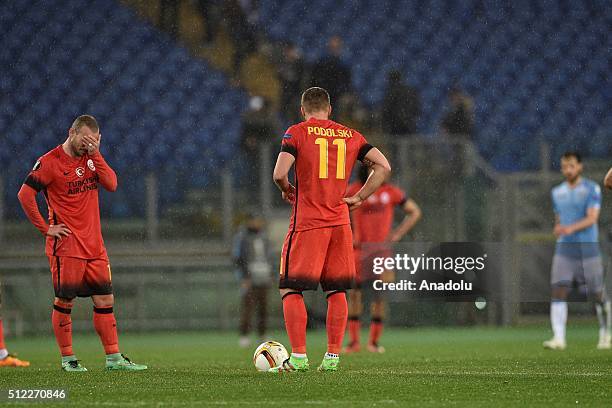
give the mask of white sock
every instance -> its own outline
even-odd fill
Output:
[[[600,331],[600,336],[605,335],[611,331],[611,323],[612,319],[611,312],[611,305],[609,300],[602,302],[595,302],[595,308],[600,328],[599,333]]]
[[[291,353],[293,357],[300,358],[304,358],[308,355],[304,353],[292,353],[294,352]]]
[[[568,310],[567,301],[552,301],[550,309],[550,315],[551,323],[555,339],[559,341],[565,342],[566,334],[566,326]]]
[[[1,360],[7,357],[8,356],[8,352],[6,348],[2,348],[4,349],[0,349],[0,360]]]
[[[595,307],[597,319],[598,319],[600,336],[604,333],[605,333],[606,323],[606,319],[604,310],[603,303],[597,302],[595,302]]]
[[[606,314],[606,331],[608,335],[612,335],[612,304],[610,300],[608,300],[604,302],[604,311]]]

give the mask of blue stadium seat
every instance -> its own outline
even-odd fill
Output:
[[[520,133],[553,130],[560,140],[569,140],[574,137],[567,132],[586,135],[598,128],[603,113],[612,110],[609,96],[604,95],[609,74],[609,28],[612,23],[612,10],[606,2],[581,0],[567,4],[549,0],[483,3],[472,0],[421,2],[416,0],[396,1],[388,0],[339,3],[333,0],[319,0],[297,7],[297,2],[278,0],[261,0],[261,25],[273,39],[291,39],[302,48],[308,61],[315,61],[324,54],[326,37],[332,32],[344,36],[349,61],[353,67],[353,85],[364,103],[373,108],[379,105],[384,95],[384,75],[391,67],[403,69],[406,78],[421,91],[424,109],[421,126],[424,132],[434,132],[446,104],[445,91],[456,80],[475,98],[477,130],[507,135],[498,144],[499,152],[494,152],[487,146],[479,146],[500,170],[512,170],[532,168],[538,164],[537,156],[523,154],[521,160],[514,159],[514,136],[521,137]],[[351,16],[355,18],[351,30],[331,31],[324,24],[312,22],[323,16],[329,21],[343,21]],[[612,137],[590,150],[599,154],[612,146]],[[537,151],[536,137],[522,139],[526,148]],[[306,12],[310,17],[310,9],[318,11],[309,19],[299,18]],[[563,105],[563,99],[568,100],[576,109]],[[609,136],[612,131],[608,123],[606,128]]]
[[[181,199],[186,189],[176,189],[176,171],[164,171],[166,163],[175,162],[178,167],[198,159],[204,148],[215,148],[219,144],[210,144],[211,136],[197,124],[214,103],[220,113],[233,116],[247,108],[246,94],[231,87],[224,75],[192,56],[183,48],[172,44],[166,35],[139,20],[135,13],[118,2],[106,0],[49,0],[36,2],[34,8],[31,1],[0,2],[0,35],[3,40],[0,56],[3,71],[0,77],[0,95],[8,95],[0,108],[0,133],[4,142],[0,147],[0,163],[8,180],[5,193],[8,217],[22,216],[14,193],[37,157],[63,141],[70,123],[80,113],[90,113],[98,118],[104,136],[102,149],[119,174],[122,187],[118,192],[104,197],[102,213],[118,217],[143,216],[142,203],[143,187],[138,181],[147,171],[159,171],[163,205]],[[218,137],[232,144],[240,136],[239,128],[228,126],[214,129]],[[216,165],[202,160],[201,183],[206,183],[205,167]],[[96,13],[82,13],[83,8],[96,9]]]

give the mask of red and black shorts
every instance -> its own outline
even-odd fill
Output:
[[[72,257],[48,256],[50,266],[52,274],[55,296],[64,299],[72,299],[76,297],[89,297],[93,295],[107,295],[112,294],[111,274],[111,268],[108,258],[88,259],[74,258]]]
[[[390,276],[390,271],[386,270],[381,274],[374,273],[374,262],[375,258],[385,258],[393,256],[393,251],[388,243],[362,243],[359,248],[354,248],[354,260],[356,269],[355,280],[355,287],[360,288],[369,285],[376,280],[383,279],[385,282]]]
[[[279,285],[280,289],[311,290],[316,290],[320,283],[323,291],[343,290],[350,289],[354,278],[355,270],[352,245],[352,232],[349,224],[337,226],[319,228],[303,231],[290,231],[287,235],[282,250],[280,266],[280,280]]]

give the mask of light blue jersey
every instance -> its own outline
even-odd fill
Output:
[[[580,182],[573,188],[569,186],[568,182],[564,182],[552,189],[552,198],[554,210],[559,219],[561,225],[566,226],[577,222],[587,216],[587,210],[591,208],[600,209],[601,205],[601,190],[598,184],[588,179],[582,178]],[[599,256],[598,233],[598,226],[597,223],[585,229],[576,232],[572,234],[559,237],[557,241],[557,254],[573,257],[581,257],[586,258],[594,256]]]

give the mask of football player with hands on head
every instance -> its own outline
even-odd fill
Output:
[[[72,347],[72,328],[71,311],[76,297],[91,297],[93,304],[93,324],[106,353],[105,369],[132,371],[147,369],[147,366],[133,363],[119,350],[116,320],[113,309],[114,299],[111,278],[111,268],[101,232],[98,192],[99,185],[111,193],[117,189],[117,176],[99,151],[101,137],[98,124],[95,118],[89,115],[82,115],[77,118],[70,127],[66,141],[41,157],[36,163],[19,191],[18,198],[28,218],[46,239],[46,251],[51,271],[55,295],[52,314],[52,325],[61,356],[61,366],[64,371],[75,372],[87,371],[74,354]],[[36,197],[37,192],[43,192],[48,208],[48,223],[44,220],[37,206]]]

